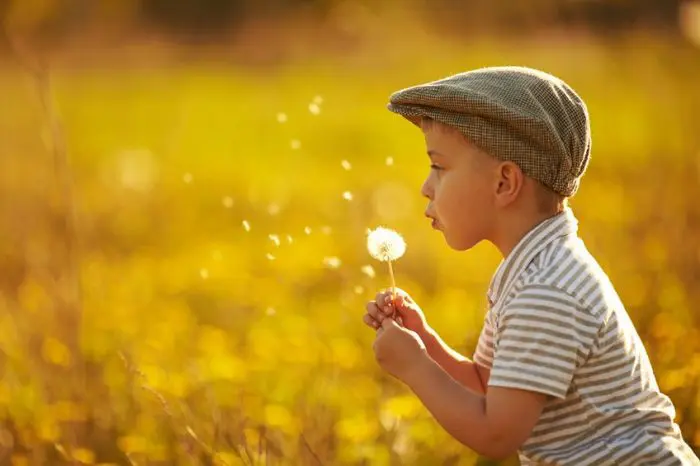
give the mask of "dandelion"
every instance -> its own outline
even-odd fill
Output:
[[[349,191],[345,191],[342,196],[344,200],[351,201],[353,198],[353,194]]]
[[[276,117],[278,122],[280,123],[284,123],[287,122],[288,118],[286,114],[282,112],[278,112]]]
[[[267,236],[278,248],[280,245],[280,239],[278,235],[274,234],[271,234]]]
[[[392,300],[395,299],[395,291],[396,287],[392,264],[392,262],[402,257],[406,250],[406,245],[404,239],[399,233],[384,227],[379,227],[369,233],[367,239],[367,247],[371,256],[377,260],[388,263],[389,270],[392,288]]]
[[[347,171],[351,170],[352,166],[350,162],[346,160],[342,160],[341,163],[342,168]]]
[[[250,224],[247,220],[243,220],[242,223],[242,225],[246,232],[250,232],[251,228]]]

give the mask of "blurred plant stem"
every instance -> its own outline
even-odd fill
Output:
[[[28,276],[38,277],[50,292],[54,314],[52,318],[64,324],[56,327],[58,332],[56,336],[70,351],[70,364],[63,368],[47,361],[40,363],[46,374],[54,374],[69,382],[63,391],[50,386],[52,377],[43,376],[44,393],[47,404],[74,399],[79,404],[90,389],[87,385],[87,366],[82,356],[81,339],[83,321],[79,238],[76,200],[73,185],[73,175],[65,137],[54,99],[50,69],[47,63],[24,42],[5,28],[5,33],[15,58],[31,80],[39,101],[42,120],[47,130],[42,133],[51,160],[53,175],[52,185],[46,187],[46,204],[54,214],[55,228],[52,233],[61,250],[50,250],[51,256],[61,259],[51,261],[49,266],[42,264],[31,264],[32,260],[26,256]],[[63,440],[73,447],[84,445],[86,440],[86,422],[72,425]]]

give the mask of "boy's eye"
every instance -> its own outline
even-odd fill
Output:
[[[439,166],[435,164],[431,164],[430,167],[431,169],[436,170],[442,170],[442,167]]]

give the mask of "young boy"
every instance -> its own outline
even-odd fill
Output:
[[[421,192],[429,200],[426,215],[452,248],[463,252],[484,240],[492,242],[504,256],[488,291],[489,307],[473,361],[456,353],[427,325],[422,310],[401,290],[393,303],[385,291],[368,304],[364,322],[378,331],[373,349],[380,367],[408,385],[442,426],[460,442],[486,457],[501,459],[517,452],[523,465],[700,465],[699,459],[681,437],[671,400],[660,392],[644,346],[611,283],[577,235],[577,221],[565,200],[576,192],[588,164],[591,147],[589,116],[584,102],[566,83],[548,74],[519,66],[480,69],[398,91],[391,96],[389,109],[423,128],[432,168]]]

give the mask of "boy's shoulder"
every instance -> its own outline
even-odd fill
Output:
[[[619,299],[609,278],[593,255],[588,250],[581,239],[577,236],[560,238],[551,242],[528,267],[517,290],[539,289],[552,295],[565,295],[582,310],[597,314],[614,303],[618,303]]]

